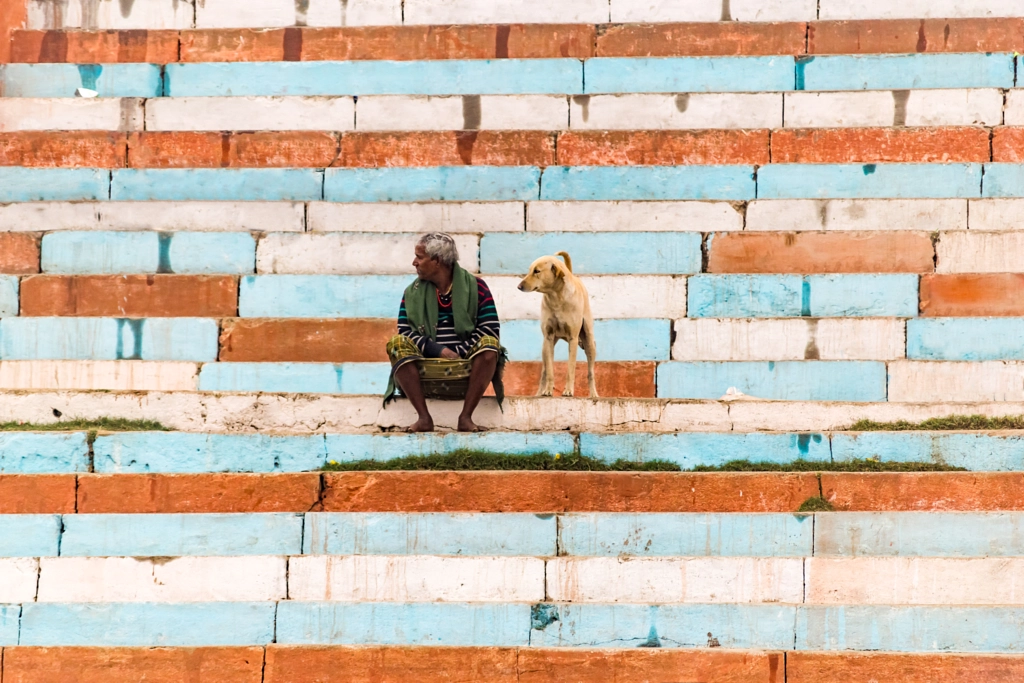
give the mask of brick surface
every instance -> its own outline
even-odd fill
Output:
[[[719,681],[733,683],[777,683],[783,680],[786,667],[782,653],[774,653],[710,650],[652,649],[603,649],[593,650],[572,648],[558,649],[522,648],[519,652],[520,683],[558,683],[569,680],[590,683],[659,683],[663,681]]]
[[[27,2],[1,2],[0,7],[0,65],[11,61],[11,43],[12,33],[25,25],[27,18]],[[3,87],[0,83],[0,96],[3,95]]]
[[[137,62],[163,64],[177,62],[179,37],[177,30],[118,30],[96,31],[23,30],[14,32],[11,47],[12,54],[11,61],[25,63],[78,63],[82,64],[131,63]]]
[[[0,273],[9,274],[29,274],[38,273],[40,269],[40,258],[39,235],[32,233],[0,233]]]
[[[306,512],[318,502],[321,474],[313,472],[280,474],[144,474],[82,475],[78,483],[78,513],[244,513],[267,512]]]
[[[769,163],[769,130],[706,130],[684,131],[659,130],[655,131],[577,131],[561,133],[558,137],[558,163],[564,165],[610,165],[765,164]]]
[[[396,512],[528,512],[534,513],[577,512],[794,512],[806,498],[818,496],[818,481],[814,474],[730,474],[539,472],[352,472],[325,474],[325,488],[320,509],[324,511],[351,512],[391,511]]]
[[[1024,510],[1024,473],[977,473],[951,472],[947,473],[821,473],[822,494],[840,511],[979,511]]]
[[[1021,163],[1024,159],[1024,127],[996,127],[994,131],[992,142],[992,160],[996,162],[1004,162]]]
[[[307,167],[320,168],[330,166],[338,155],[338,137],[333,133],[314,131],[264,132],[231,133],[220,132],[167,131],[134,133],[128,137],[129,166],[137,168],[214,168],[218,167],[295,168]]]
[[[1024,316],[1024,299],[1020,296],[1024,288],[1024,274],[1008,273],[966,274],[928,275],[921,278],[920,289],[920,313],[925,316],[972,317],[995,316]]]
[[[76,168],[84,167],[105,168],[122,168],[125,164],[125,134],[103,131],[21,131],[17,132],[0,133],[0,166]]]
[[[898,232],[864,232],[840,233],[836,232],[756,233],[718,233],[710,240],[707,273],[894,273],[901,272],[922,273],[934,271],[934,249],[929,235],[924,233]]]
[[[598,26],[596,41],[596,56],[611,57],[711,56],[750,55],[795,55],[805,53],[806,24],[799,22],[771,23],[695,22],[689,23],[616,24]]]
[[[520,24],[514,25],[386,26],[323,28],[252,29],[228,29],[183,31],[181,35],[181,62],[241,61],[394,60],[528,58],[584,58],[593,56],[595,27],[590,25]]]
[[[831,21],[810,22],[808,34],[808,52],[812,54],[856,54],[937,52],[960,53],[985,52],[1011,52],[1024,50],[1024,18],[958,18],[954,19],[919,19]]]
[[[224,322],[221,329],[219,361],[271,362],[387,362],[386,343],[397,331],[395,320],[371,319],[238,319]]]
[[[284,57],[284,47],[285,29],[231,29],[184,30],[180,35],[180,62],[231,62],[254,61],[281,61]]]
[[[351,167],[390,167],[405,166],[426,167],[467,165],[512,166],[545,166],[555,163],[555,135],[541,131],[424,131],[420,132],[375,133],[352,133],[344,135],[341,141],[341,155],[336,165]]]
[[[76,511],[76,476],[69,474],[35,474],[21,475],[9,474],[0,476],[0,514],[32,514],[55,513],[72,513]]]
[[[784,663],[781,653],[731,651],[578,649],[460,647],[366,647],[269,645],[266,659],[266,683],[403,683],[407,681],[426,683],[460,680],[468,676],[473,681],[496,683],[543,683],[569,680],[590,683],[649,683],[680,680],[720,681],[732,683],[773,683],[783,676]]]
[[[946,128],[850,128],[828,129],[789,129],[773,131],[771,135],[771,153],[773,163],[795,163],[956,162],[984,162],[989,160],[989,143],[987,130],[979,127],[950,127]]]
[[[898,681],[902,683],[957,683],[968,680],[980,683],[1009,683],[1024,680],[1024,657],[1019,655],[874,653],[824,653],[788,652],[786,660],[786,683],[875,683],[879,681]]]
[[[511,648],[473,647],[342,647],[288,646],[272,645],[267,648],[264,683],[439,683],[460,680],[470,680],[481,683],[517,683],[516,650]]]
[[[107,683],[113,681],[144,681],[150,683],[259,683],[262,679],[263,647],[145,648],[77,647],[5,647],[3,653],[3,674],[5,682],[22,683]]]
[[[657,364],[653,362],[598,362],[595,367],[595,378],[599,396],[622,398],[656,398],[655,374]],[[506,396],[534,396],[538,390],[542,366],[541,362],[509,362],[506,367],[503,379]],[[584,397],[589,395],[587,379],[587,366],[585,362],[578,362],[575,381],[575,396]],[[561,395],[566,379],[567,362],[555,362],[555,395]],[[584,357],[581,349],[578,357]]]
[[[189,316],[200,317],[233,317],[237,315],[238,283],[236,278],[228,276],[148,275],[57,276],[39,275],[22,279],[20,293],[21,314],[28,316],[104,316],[159,317]]]

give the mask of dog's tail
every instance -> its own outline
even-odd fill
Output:
[[[565,263],[567,268],[568,268],[569,272],[572,272],[572,261],[570,255],[564,251],[560,251],[556,254],[561,257]]]

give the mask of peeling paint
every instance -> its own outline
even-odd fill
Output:
[[[910,94],[910,90],[893,90],[892,94],[894,102],[894,115],[893,126],[898,127],[902,127],[906,125],[907,109],[907,105]]]
[[[479,95],[464,95],[462,98],[463,130],[477,130],[480,128],[482,112],[481,109],[481,99]]]
[[[572,97],[573,102],[581,107],[582,120],[586,123],[589,119],[589,111],[590,95],[577,95]]]
[[[171,262],[169,250],[174,237],[173,233],[162,232],[158,234],[158,242],[159,256],[157,269],[157,273],[164,274],[169,274],[174,272]]]
[[[83,64],[77,66],[79,73],[82,87],[92,90],[98,90],[97,86],[98,80],[102,73],[103,69],[102,65],[94,64]]]
[[[807,319],[807,330],[808,340],[803,357],[807,360],[820,360],[820,351],[817,345],[816,340],[818,329],[818,319]]]
[[[805,90],[805,70],[807,65],[815,60],[813,56],[797,56],[795,59],[795,79],[794,90],[801,91]]]
[[[295,16],[295,25],[301,27],[307,25],[307,17],[310,0],[294,0]]]
[[[675,105],[678,112],[683,113],[687,111],[690,99],[690,93],[686,93],[684,94],[677,94],[674,99]]]
[[[731,15],[730,0],[722,0],[721,7],[721,14],[720,21],[731,21],[732,19]]]
[[[97,30],[99,27],[99,4],[102,0],[81,0],[81,9],[82,15],[81,28],[84,30]]]
[[[345,27],[347,23],[347,16],[348,4],[349,0],[339,0],[341,13],[340,20],[340,26]]]
[[[559,611],[557,605],[549,604],[539,603],[531,606],[531,630],[543,630],[553,623],[559,621]]]
[[[123,18],[127,18],[131,15],[135,1],[136,0],[119,0],[119,6],[121,15]]]

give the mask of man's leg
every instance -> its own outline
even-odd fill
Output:
[[[479,427],[473,422],[472,417],[488,385],[493,379],[497,364],[498,356],[497,351],[487,350],[476,355],[472,361],[472,367],[467,391],[462,412],[458,420],[458,430],[462,432],[480,431]]]
[[[418,420],[407,429],[411,432],[429,432],[434,430],[433,420],[428,410],[422,389],[418,368],[416,362],[407,362],[395,371],[395,378],[400,387],[404,396],[409,399],[418,415]]]

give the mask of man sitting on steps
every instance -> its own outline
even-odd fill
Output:
[[[500,343],[500,325],[494,300],[486,283],[459,266],[455,241],[445,233],[428,233],[416,244],[413,264],[419,278],[405,289],[398,316],[398,334],[387,343],[387,352],[392,365],[392,374],[384,401],[385,405],[395,397],[395,382],[417,411],[418,420],[407,429],[412,432],[433,432],[434,425],[425,399],[465,399],[457,430],[465,432],[483,431],[471,418],[489,383],[493,383],[499,406],[503,399],[502,372],[507,355]]]

